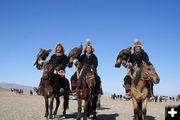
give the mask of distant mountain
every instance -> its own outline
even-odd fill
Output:
[[[33,87],[29,86],[21,85],[13,83],[10,83],[0,82],[0,88],[11,89],[9,88],[22,89],[25,91],[30,92],[28,91],[33,90]]]

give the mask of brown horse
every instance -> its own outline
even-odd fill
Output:
[[[66,111],[69,107],[69,92],[70,94],[69,88],[69,84],[68,80],[64,77],[61,77],[61,79],[66,79],[62,81],[65,81],[65,85],[64,83],[65,86],[62,87],[65,89],[64,94],[62,94],[59,96],[58,93],[55,97],[56,101],[56,107],[53,113],[53,115],[57,115],[58,108],[60,104],[60,100],[59,97],[61,96],[63,96],[63,100],[64,98],[63,103],[63,117],[66,118]],[[58,88],[57,90],[59,90]]]
[[[53,74],[54,68],[53,64],[47,63],[43,66],[43,74],[42,78],[44,81],[43,94],[45,102],[45,109],[46,109],[45,113],[45,117],[53,118],[52,112],[53,108],[53,102],[56,95],[56,93],[57,89],[56,91],[55,80],[53,78]],[[50,114],[49,112],[50,109]]]
[[[45,63],[45,65],[43,67],[43,77],[42,77],[44,80],[43,94],[45,102],[45,109],[46,107],[45,117],[48,117],[48,114],[49,116],[49,118],[53,118],[53,115],[57,115],[58,108],[60,103],[60,99],[58,98],[61,96],[63,96],[64,100],[63,101],[63,116],[66,117],[66,110],[68,109],[69,105],[69,93],[68,88],[69,90],[69,84],[68,80],[64,77],[60,77],[61,80],[64,79],[65,83],[63,87],[64,88],[65,88],[64,94],[62,94],[59,96],[58,90],[59,90],[58,86],[55,84],[58,82],[55,82],[57,75],[56,78],[53,72],[54,72],[54,64],[52,63]],[[54,111],[52,115],[53,105],[54,97],[56,100],[56,106]],[[47,109],[50,109],[50,114],[49,114],[49,110]]]
[[[60,101],[59,97],[61,96],[63,96],[64,99],[63,104],[63,108],[64,108],[63,112],[63,116],[65,117],[67,108],[68,110],[69,104],[69,84],[68,80],[64,77],[57,76],[61,78],[57,80],[61,80],[66,82],[65,83],[64,86],[61,86],[65,89],[64,94],[62,94],[59,96],[59,88],[56,81],[57,75],[54,74],[54,69],[58,69],[57,68],[57,67],[55,68],[55,63],[53,62],[49,63],[45,62],[42,63],[44,64],[40,64],[39,60],[43,60],[45,61],[51,51],[50,49],[40,49],[39,53],[38,53],[36,61],[34,65],[36,65],[36,68],[40,70],[43,69],[43,74],[42,78],[44,82],[43,93],[44,98],[45,102],[45,109],[46,107],[45,117],[48,117],[49,114],[49,118],[52,118],[54,114],[55,115],[57,114],[58,106],[59,108]],[[56,107],[53,113],[52,115],[53,105],[54,98],[56,98]],[[50,106],[49,103],[49,98],[50,100]],[[50,110],[50,116],[49,113],[49,108]],[[37,91],[36,87],[35,90],[36,91]],[[62,80],[63,79],[65,80]]]
[[[91,110],[94,110],[92,111],[93,113],[93,118],[96,119],[96,109],[97,95],[93,94],[95,93],[96,80],[95,79],[95,72],[92,66],[88,66],[87,68],[87,72],[83,80],[80,81],[78,78],[77,85],[77,91],[76,89],[77,94],[78,110],[77,120],[80,120],[81,118],[82,102],[84,99],[84,112],[83,119],[86,120],[87,120],[87,117],[91,114]]]
[[[139,70],[137,68],[135,71],[133,75],[133,77],[134,79],[132,80],[131,91],[132,100],[134,108],[134,120],[144,120],[146,116],[146,111],[147,104],[149,100],[149,93],[150,95],[149,87],[149,83],[150,81],[156,84],[158,84],[160,81],[160,79],[158,75],[155,70],[155,69],[152,64],[143,62],[143,63]]]

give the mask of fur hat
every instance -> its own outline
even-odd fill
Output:
[[[57,47],[60,46],[61,47],[63,52],[64,52],[64,46],[60,43],[58,42],[55,47],[55,54],[57,51]]]
[[[134,42],[134,48],[137,47],[141,47],[141,49],[143,49],[143,45],[137,38]]]
[[[87,47],[90,46],[92,50],[92,54],[94,51],[94,49],[91,44],[90,39],[87,39],[86,45],[84,49],[84,52],[86,52]]]

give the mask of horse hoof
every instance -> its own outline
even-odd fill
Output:
[[[54,112],[53,115],[57,115],[57,112]]]
[[[49,119],[52,119],[53,117],[53,115],[51,115],[50,114]]]
[[[81,117],[77,117],[77,120],[81,120]]]
[[[83,120],[87,120],[87,117],[83,117]]]
[[[97,119],[96,115],[94,118],[93,116],[93,120],[96,120]]]
[[[66,116],[61,117],[64,119],[66,119]]]
[[[63,112],[63,116],[66,116],[66,112]]]
[[[48,114],[45,114],[44,117],[48,117]]]

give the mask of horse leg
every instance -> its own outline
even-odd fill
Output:
[[[138,120],[138,104],[134,97],[132,97],[133,106],[134,108],[133,107],[134,115],[134,120]]]
[[[84,105],[84,111],[83,120],[87,120],[87,116],[89,105],[88,107],[89,102],[89,98],[85,100]]]
[[[142,102],[138,102],[138,120],[142,120]]]
[[[52,119],[53,117],[52,113],[53,107],[54,95],[52,95],[50,99],[50,113],[49,118]]]
[[[91,114],[91,110],[92,110],[90,103],[91,104],[89,100],[88,106],[87,115],[88,119]]]
[[[146,106],[147,108],[148,98],[147,98],[143,101],[142,106],[142,120],[145,120],[146,115],[147,111]]]
[[[46,109],[44,117],[48,117],[49,113],[48,108],[49,107],[48,104],[48,98],[44,96],[45,102],[45,109]]]
[[[77,120],[80,120],[81,119],[81,115],[82,105],[82,99],[78,98],[77,98],[78,105],[78,109]]]
[[[57,115],[57,111],[60,103],[60,100],[58,96],[56,98],[56,107],[53,113],[53,115]]]
[[[96,110],[98,97],[96,94],[94,97],[93,95],[93,102],[92,100],[93,104],[92,102],[93,114],[93,119],[95,120],[97,118],[96,114]]]
[[[66,111],[69,107],[69,93],[65,92],[64,96],[63,109],[64,107],[63,113],[63,115],[66,119]]]

